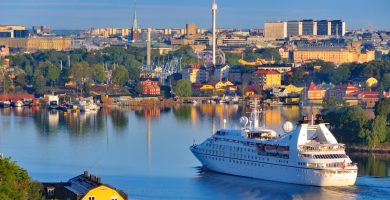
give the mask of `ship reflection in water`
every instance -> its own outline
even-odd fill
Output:
[[[342,199],[368,199],[387,198],[390,194],[390,158],[385,156],[361,155],[351,155],[352,160],[359,164],[359,175],[356,186],[337,188],[321,188],[280,183],[232,176],[203,171],[197,168],[201,165],[191,154],[188,148],[191,144],[205,140],[216,130],[224,126],[225,118],[227,127],[238,127],[240,117],[251,112],[247,106],[235,105],[205,105],[194,106],[176,106],[164,108],[156,107],[141,107],[105,108],[97,112],[88,113],[52,111],[36,108],[8,109],[0,109],[0,153],[11,157],[27,170],[34,179],[45,181],[59,181],[72,177],[82,171],[87,170],[100,175],[108,183],[124,190],[132,197],[138,199]],[[303,111],[298,106],[284,106],[264,109],[261,121],[266,127],[282,131],[281,126],[286,120],[296,122],[302,117],[302,111],[306,114],[318,112],[310,108]]]

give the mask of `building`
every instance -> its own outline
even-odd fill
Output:
[[[355,62],[362,63],[371,61],[375,59],[375,51],[370,51],[366,50],[362,51],[360,43],[354,42],[355,43],[348,44],[344,46],[338,45],[313,45],[311,44],[298,46],[293,52],[294,63],[305,63],[317,60],[321,60],[329,62],[334,62],[335,64],[339,64]]]
[[[4,45],[0,45],[0,58],[3,57],[8,56],[10,53],[8,46]]]
[[[301,21],[288,21],[287,24],[287,36],[298,36],[302,35],[303,28],[302,23]]]
[[[148,79],[144,81],[139,82],[142,87],[142,94],[146,96],[159,96],[160,94],[160,85],[159,87],[158,82],[152,81],[149,79]]]
[[[258,67],[258,69],[267,70],[272,70],[277,71],[282,74],[283,73],[284,73],[288,72],[292,70],[292,64],[264,64],[266,65],[262,65]]]
[[[29,36],[29,33],[24,26],[10,25],[0,25],[0,38],[25,38]]]
[[[40,25],[38,26],[33,26],[33,28],[32,29],[34,34],[39,35],[47,35],[51,34],[51,27],[47,25],[44,26]]]
[[[27,38],[0,38],[0,45],[4,45],[7,46],[11,49],[25,50],[27,51],[46,50],[53,49],[59,51],[61,51],[70,50],[72,45],[72,39],[70,38],[54,37],[29,37]]]
[[[302,20],[302,35],[317,35],[317,21],[310,19],[306,20]]]
[[[102,199],[113,200],[128,200],[127,194],[101,182],[101,178],[97,177],[93,175],[89,175],[87,171],[82,174],[71,179],[66,182],[43,183],[43,193],[46,199],[57,199],[80,200],[98,200]]]
[[[185,79],[191,82],[192,83],[207,83],[209,80],[209,73],[206,69],[205,67],[194,66],[190,66],[183,69],[182,72],[183,79]]]
[[[317,21],[317,35],[331,35],[331,21],[327,20],[321,20]]]
[[[228,78],[229,81],[235,84],[241,84],[242,82],[241,66],[234,66],[229,69]]]
[[[263,86],[263,88],[268,88],[277,87],[281,86],[281,74],[277,71],[273,70],[257,69],[253,74],[252,78],[252,82],[256,85]]]
[[[283,39],[287,37],[287,22],[279,21],[275,22],[265,22],[264,25],[264,37],[269,38],[279,39]]]
[[[215,73],[214,71],[215,79],[215,80],[220,81],[222,81],[224,79],[228,79],[229,75],[230,66],[226,65],[219,65],[221,66],[216,66]]]
[[[193,35],[197,34],[196,24],[194,23],[188,23],[190,24],[186,24],[186,32],[187,36]]]
[[[331,35],[333,35],[339,37],[343,37],[345,35],[346,29],[346,23],[344,21],[340,20],[332,20],[331,23]]]
[[[324,99],[326,94],[326,90],[324,90],[315,85],[312,81],[307,91],[307,100],[311,103],[322,104],[323,100]]]
[[[140,37],[139,36],[139,32],[138,28],[137,19],[136,10],[134,10],[133,20],[131,32],[131,39],[134,43],[134,41],[139,41]]]

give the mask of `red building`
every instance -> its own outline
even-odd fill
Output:
[[[158,84],[158,82],[152,81],[148,79],[149,80],[141,81],[140,84],[142,86],[143,90],[142,94],[145,95],[157,96],[160,95],[160,88]]]

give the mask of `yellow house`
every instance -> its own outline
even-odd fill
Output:
[[[124,192],[120,191],[115,188],[105,184],[101,183],[101,178],[91,175],[90,176],[86,170],[84,173],[71,179],[67,182],[51,183],[43,183],[43,194],[45,195],[45,199],[58,199],[81,200],[127,200],[128,198]]]
[[[281,74],[278,72],[274,70],[266,70],[260,69],[253,73],[252,81],[257,85],[263,86],[265,88],[280,87],[281,85]]]
[[[100,185],[88,191],[81,200],[89,200],[93,199],[98,200],[125,200],[125,199],[119,192],[112,188],[108,186],[104,185]]]

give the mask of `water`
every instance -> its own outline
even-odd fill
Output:
[[[336,188],[331,187],[323,188],[280,183],[226,175],[204,171],[189,150],[189,146],[196,142],[201,142],[211,135],[212,131],[224,126],[223,119],[227,119],[226,127],[238,126],[239,117],[248,112],[245,108],[237,105],[228,106],[218,105],[202,105],[197,107],[177,106],[170,108],[137,108],[105,109],[98,113],[84,114],[50,112],[44,109],[0,109],[0,152],[10,157],[27,170],[33,179],[41,181],[65,181],[87,170],[102,177],[103,182],[123,190],[133,199],[333,199],[387,199],[390,195],[390,158],[383,155],[369,155],[353,154],[352,159],[359,164],[359,176],[355,186]],[[296,122],[301,116],[302,111],[297,107],[278,107],[266,110],[262,122],[271,128],[281,130],[281,124],[286,120]],[[307,109],[306,113],[313,112]]]

